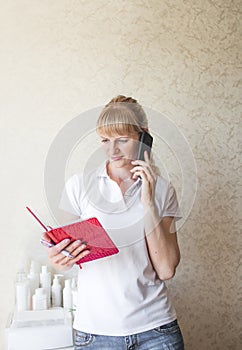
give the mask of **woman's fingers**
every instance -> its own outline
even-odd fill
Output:
[[[47,241],[50,242],[51,242],[51,238],[48,236],[47,232],[45,232],[42,234],[42,238]]]
[[[47,248],[47,251],[50,258],[55,256],[59,255],[62,250],[63,250],[68,247],[70,243],[70,239],[65,239],[63,240],[59,243],[50,248]],[[72,253],[69,250],[67,251],[70,253]]]
[[[55,264],[66,265],[68,266],[73,265],[79,260],[90,252],[86,247],[87,247],[85,243],[84,245],[80,240],[75,241],[70,244],[66,244],[67,240],[64,240],[52,248],[51,247],[52,253],[54,255],[50,255],[50,257]],[[62,252],[63,248],[67,252],[71,254],[71,257],[65,256]]]
[[[72,262],[73,264],[80,260],[82,258],[86,256],[90,253],[90,250],[88,249],[86,249],[86,245],[83,249],[82,247],[83,246],[79,247],[79,249],[77,249],[77,254],[73,260],[71,260],[71,264]]]
[[[142,180],[148,180],[147,174],[146,173],[142,167],[138,168],[135,170],[132,178],[135,180],[139,177],[141,177]]]
[[[70,268],[77,262],[82,258],[90,253],[90,249],[87,249],[87,244],[79,240],[71,242],[71,240],[67,238],[55,245],[55,244],[51,247],[46,247],[46,251],[49,259],[52,265],[61,270],[64,271]],[[50,243],[54,243],[48,235],[48,232],[42,234],[42,239],[46,244]]]
[[[75,247],[74,251],[71,252],[71,255],[75,257],[79,255],[78,254],[84,250],[86,250],[84,249],[88,246],[86,244],[82,244],[80,245],[76,247]]]
[[[156,177],[150,165],[150,161],[149,158],[147,150],[146,152],[145,150],[144,155],[145,161],[139,160],[132,161],[133,166],[134,165],[133,169],[129,170],[134,174],[133,178],[138,178],[136,177],[141,176],[142,178],[142,174],[139,173],[143,171],[144,171],[148,180],[151,181],[156,179]]]
[[[144,161],[138,160],[132,161],[132,164],[135,166],[130,170],[133,175],[132,179],[137,179],[139,175],[140,178],[141,176],[142,182],[141,202],[146,206],[154,203],[154,194],[157,177],[151,166],[147,150],[144,153]]]
[[[146,163],[150,164],[150,159],[147,151],[145,150],[144,154],[144,158],[145,162],[148,162]]]
[[[75,264],[77,262],[82,258],[89,254],[90,252],[90,250],[86,249],[86,245],[84,244],[82,244],[82,245],[77,248],[76,248],[74,252],[72,252],[72,256],[74,256],[75,257],[71,259],[67,257],[62,258],[58,263],[63,266],[71,266]]]
[[[141,176],[142,178],[142,172],[144,173],[146,177],[149,182],[153,182],[155,179],[155,175],[150,167],[146,164],[144,165],[140,165],[134,166],[134,168],[130,170],[133,174],[133,178],[138,178],[136,177]]]

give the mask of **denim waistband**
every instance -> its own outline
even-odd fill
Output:
[[[158,328],[164,329],[169,328],[178,324],[177,319],[167,324],[161,326]]]

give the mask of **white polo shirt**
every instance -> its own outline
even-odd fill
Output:
[[[115,336],[124,336],[149,330],[153,328],[170,322],[176,319],[176,313],[172,305],[165,283],[159,279],[150,261],[145,239],[143,215],[144,211],[140,198],[142,181],[138,179],[126,192],[123,196],[119,187],[106,173],[106,162],[96,170],[88,174],[81,174],[73,175],[67,182],[61,198],[60,209],[79,216],[82,220],[96,216],[119,249],[118,254],[83,264],[78,277],[78,301],[76,314],[74,322],[74,328],[88,333]],[[177,198],[173,186],[165,179],[158,177],[155,194],[155,200],[160,217],[169,216],[179,218]]]

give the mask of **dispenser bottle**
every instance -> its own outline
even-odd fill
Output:
[[[52,306],[55,307],[61,307],[62,305],[62,287],[59,281],[59,275],[55,274],[54,277],[53,283],[51,288]]]
[[[34,295],[33,294],[32,302],[33,306],[33,310],[43,310],[47,309],[47,294],[46,296],[44,288],[37,288]]]
[[[63,290],[63,307],[68,309],[72,309],[72,296],[71,281],[72,280],[69,279],[65,280],[65,286]]]
[[[42,289],[43,287],[47,297],[47,306],[49,309],[50,305],[51,287],[51,274],[52,273],[48,272],[47,266],[42,266],[42,272],[40,274],[40,286]]]
[[[28,280],[25,272],[24,269],[22,269],[17,272],[15,287],[16,299],[16,310],[18,311],[22,311],[29,310],[30,308],[30,291],[29,282]]]

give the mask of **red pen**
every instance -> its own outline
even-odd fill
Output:
[[[33,215],[33,216],[45,230],[46,231],[48,231],[52,229],[49,225],[45,225],[43,222],[43,220],[39,220],[41,219],[28,207],[25,208]],[[56,245],[52,243],[47,241],[42,238],[40,240],[41,244],[50,248],[51,247],[55,246]],[[61,253],[67,257],[71,259],[75,258],[66,250],[62,250]]]

